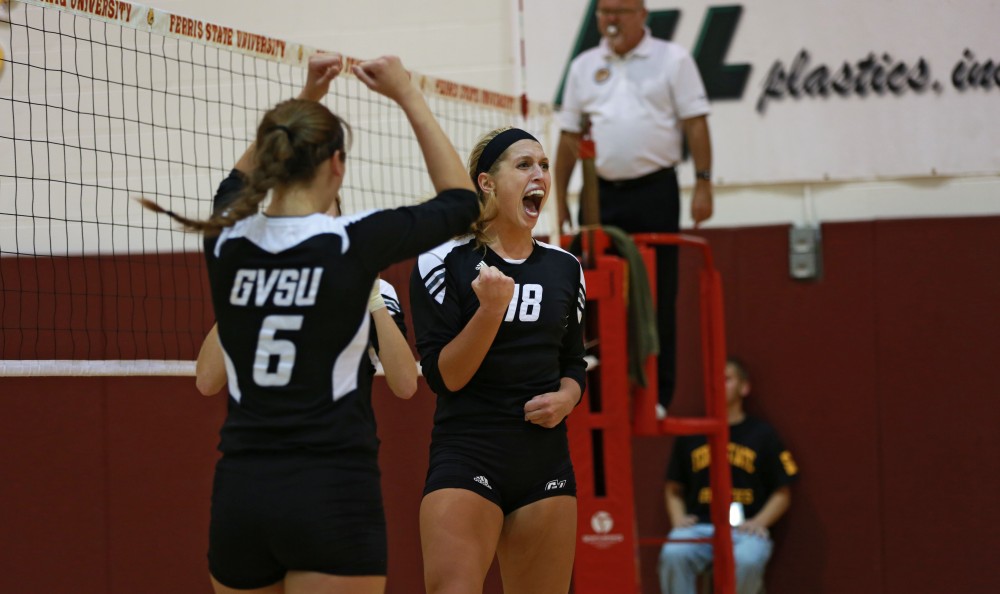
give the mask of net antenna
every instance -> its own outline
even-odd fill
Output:
[[[309,57],[319,50],[296,43],[126,2],[55,2],[25,0],[14,3],[0,20],[0,45],[4,50],[0,90],[0,375],[193,375],[198,348],[214,320],[199,237],[140,207],[133,198],[142,196],[186,217],[207,218],[215,188],[247,147],[264,112],[279,101],[295,96],[304,81]],[[402,111],[392,102],[370,91],[348,71],[355,59],[347,58],[347,67],[323,102],[351,124],[354,134],[348,172],[342,192],[344,213],[414,204],[434,195],[421,153]],[[528,104],[523,116],[519,98],[424,75],[412,74],[460,154],[468,154],[480,135],[500,126],[521,125],[549,146],[551,110],[546,104]],[[548,229],[555,213],[546,210],[537,228]]]

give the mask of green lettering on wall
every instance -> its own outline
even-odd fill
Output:
[[[708,9],[692,54],[698,67],[710,99],[741,99],[752,67],[748,64],[725,65],[725,58],[734,37],[742,12],[742,5],[713,6]],[[590,0],[575,42],[572,52],[563,69],[561,79],[553,102],[557,106],[561,104],[570,63],[579,54],[598,45],[600,37],[596,19],[597,0]],[[671,41],[681,14],[680,10],[650,10],[647,22],[653,37]]]
[[[692,53],[698,67],[710,99],[740,99],[743,95],[751,69],[749,64],[726,65],[724,61],[735,35],[736,29],[742,13],[742,5],[731,5],[708,8],[699,36]]]

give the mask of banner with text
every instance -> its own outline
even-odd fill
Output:
[[[1000,39],[991,26],[1000,14],[1000,0],[964,0],[958,4],[928,0],[775,0],[730,4],[691,0],[646,0],[653,35],[679,42],[695,56],[712,102],[711,129],[716,180],[728,184],[759,184],[818,181],[843,181],[1000,173],[1000,148],[994,123],[1000,112]],[[573,54],[596,44],[595,0],[562,0],[558,3],[525,3],[527,87],[530,98],[560,101],[563,75]]]

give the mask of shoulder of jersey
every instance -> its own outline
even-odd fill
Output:
[[[385,280],[380,278],[380,285],[379,290],[390,313],[394,317],[400,314],[402,311],[399,301],[398,295],[393,285]]]
[[[370,209],[348,215],[341,215],[333,219],[339,221],[342,225],[347,226],[365,218],[379,211],[379,209]]]
[[[535,240],[536,245],[541,247],[547,249],[564,254],[569,257],[576,259],[574,255],[569,252],[558,246],[541,241]]]
[[[445,259],[456,250],[471,245],[472,236],[470,235],[448,241],[420,255],[417,260],[417,264],[414,270],[420,277],[421,281],[429,295],[440,304],[444,302],[445,288]]]
[[[576,256],[560,247],[540,241],[536,241],[536,245],[543,248],[559,254],[572,261],[576,266],[580,266],[579,260]]]
[[[387,296],[395,298],[399,297],[393,285],[384,279],[380,278],[380,292],[383,296]]]
[[[250,240],[261,248],[272,253],[277,253],[294,246],[314,236],[328,233],[338,235],[342,240],[341,252],[346,252],[349,246],[348,239],[344,231],[346,224],[343,218],[336,218],[320,213],[291,219],[274,219],[261,214],[252,215],[223,230],[215,246],[215,254],[218,256],[224,243],[229,240],[243,238]]]

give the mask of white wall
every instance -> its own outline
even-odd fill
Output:
[[[513,89],[512,8],[509,0],[470,1],[448,0],[366,0],[355,2],[340,0],[290,0],[282,2],[268,2],[241,0],[152,0],[143,3],[155,8],[220,24],[236,25],[244,29],[363,59],[386,54],[400,55],[407,66],[421,73],[495,90]]]
[[[791,222],[1000,214],[1000,168],[997,144],[988,122],[995,118],[1000,89],[995,88],[961,96],[946,91],[935,97],[889,97],[863,102],[834,97],[821,101],[773,102],[766,117],[753,110],[774,60],[789,64],[800,49],[808,48],[815,59],[834,65],[863,58],[869,51],[888,52],[911,62],[925,56],[945,82],[964,47],[972,47],[980,59],[1000,61],[1000,43],[991,26],[1000,10],[997,0],[967,0],[957,4],[928,0],[850,0],[834,3],[819,0],[744,2],[744,11],[726,62],[753,64],[745,99],[716,103],[711,125],[715,147],[716,213],[709,226],[776,224]],[[520,92],[521,78],[516,55],[517,20],[512,18],[517,0],[474,1],[450,0],[343,2],[285,2],[293,10],[276,10],[277,5],[231,0],[154,0],[148,3],[158,8],[242,27],[361,57],[390,52],[400,54],[411,68],[428,74],[510,93]],[[804,138],[837,138],[847,118],[869,104],[879,122],[891,113],[902,130],[937,112],[971,111],[987,133],[968,139],[939,133],[898,140],[882,129],[865,142],[885,147],[877,152],[906,152],[907,144],[919,143],[918,152],[928,162],[950,163],[937,169],[893,161],[884,175],[868,170],[836,182],[824,181],[824,165],[817,164],[811,179],[774,184],[759,181],[732,183],[741,163],[770,147],[774,153],[766,157],[780,171],[782,159],[793,160],[808,152],[806,165],[823,159],[832,163],[873,147],[794,145],[775,120],[785,118],[784,127],[802,125],[794,114],[808,108],[834,110]],[[551,101],[590,0],[525,0],[524,34],[527,57],[527,90],[533,100]],[[682,10],[674,40],[690,48],[695,44],[707,8],[721,4],[702,0],[647,0],[647,8]],[[986,166],[970,172],[948,159],[946,147],[970,142],[982,145]],[[682,168],[682,181],[692,177],[688,168]],[[955,130],[975,129],[966,122]]]
[[[993,215],[1000,214],[1000,150],[993,129],[1000,87],[959,94],[950,89],[919,97],[832,98],[773,102],[765,116],[753,109],[775,60],[789,64],[799,50],[808,47],[817,60],[833,66],[861,58],[870,51],[886,52],[911,61],[924,55],[946,87],[951,68],[964,47],[972,47],[980,60],[1000,62],[1000,39],[991,30],[1000,9],[999,0],[966,0],[958,4],[926,0],[777,0],[743,3],[743,14],[726,63],[751,63],[753,68],[743,100],[714,102],[711,123],[715,149],[716,213],[708,226],[779,224],[790,222]],[[421,73],[513,94],[520,92],[523,77],[518,66],[516,0],[324,1],[248,2],[244,0],[148,0],[151,7],[363,58],[385,53],[398,53],[409,67]],[[525,0],[523,24],[527,62],[526,89],[533,100],[551,101],[590,0]],[[702,0],[647,0],[649,10],[676,8],[683,12],[673,39],[689,48],[694,45],[707,9],[718,4]],[[868,118],[865,141],[846,146],[840,140],[850,118]],[[968,160],[955,159],[955,149],[975,156],[977,167],[962,168]],[[757,179],[747,174],[763,167],[775,171],[773,178]],[[693,178],[689,166],[681,166],[682,184]],[[930,118],[941,118],[930,130],[921,126]],[[803,171],[801,177],[789,179],[786,170]],[[809,134],[800,134],[805,121],[810,125]],[[683,225],[690,225],[685,207]]]

